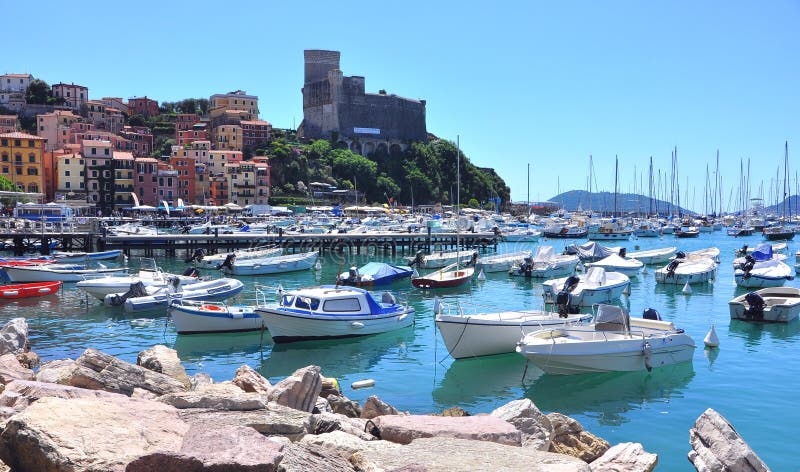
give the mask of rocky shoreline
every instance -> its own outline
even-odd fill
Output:
[[[645,451],[640,443],[611,444],[587,431],[575,420],[559,413],[543,414],[529,399],[515,400],[487,414],[471,415],[456,407],[439,414],[420,415],[401,412],[372,395],[362,405],[343,396],[335,380],[324,377],[318,366],[306,366],[274,385],[246,364],[238,368],[232,380],[216,383],[206,374],[187,375],[175,351],[159,344],[140,353],[134,365],[89,347],[78,359],[51,360],[39,366],[38,356],[30,350],[26,319],[16,317],[0,329],[0,432],[0,470],[25,471],[328,471],[440,471],[471,470],[584,471],[652,471],[658,463],[658,455]],[[708,408],[689,431],[691,448],[688,457],[698,471],[736,470],[763,471],[770,470],[722,416]]]

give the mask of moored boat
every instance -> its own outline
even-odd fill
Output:
[[[227,305],[223,303],[207,301],[174,300],[170,304],[167,311],[173,322],[178,334],[216,333],[225,332],[240,332],[265,329],[264,319],[255,312],[255,308],[251,306],[235,305]]]
[[[264,257],[239,261],[235,257],[227,259],[220,269],[226,274],[241,275],[263,275],[305,270],[311,269],[317,260],[319,253],[315,250],[302,253]]]
[[[581,307],[589,307],[599,303],[606,303],[620,298],[630,287],[630,279],[626,275],[616,272],[607,272],[601,267],[590,267],[585,274],[549,280],[543,283],[543,296],[546,304],[553,304],[557,306],[559,313],[577,313]]]
[[[95,269],[77,268],[71,265],[65,267],[57,264],[49,264],[45,265],[33,265],[25,266],[5,267],[1,268],[12,282],[33,282],[50,281],[77,282],[85,279],[89,277],[95,277],[126,272],[128,268],[103,268]]]
[[[711,258],[698,258],[694,259],[682,258],[675,258],[666,266],[655,271],[655,278],[657,283],[683,285],[687,283],[691,284],[704,283],[709,281],[714,278],[716,274],[717,265]]]
[[[206,255],[202,249],[197,250],[187,262],[193,262],[198,268],[207,269],[219,269],[229,258],[234,257],[238,261],[242,261],[280,255],[283,249],[279,247],[256,247],[254,248],[242,249],[231,252],[211,255]]]
[[[736,297],[729,302],[730,318],[748,321],[779,322],[790,322],[797,319],[800,314],[800,289],[792,287],[773,287],[762,289]]]
[[[104,298],[104,305],[109,306],[123,306],[126,312],[138,312],[168,306],[173,300],[224,300],[240,293],[244,287],[243,283],[236,279],[222,278],[197,283],[183,288],[177,278],[165,287],[144,287],[145,294],[134,293],[139,296],[129,296],[136,284],[128,292],[108,295]]]
[[[348,271],[342,273],[337,277],[337,282],[344,285],[361,286],[369,286],[389,284],[402,278],[411,277],[413,270],[407,266],[398,266],[390,264],[377,262],[370,262],[359,268],[353,267]]]
[[[122,254],[122,250],[108,250],[110,251],[92,252],[72,252],[54,251],[52,255],[56,262],[63,263],[72,263],[89,261],[114,259],[118,257]]]
[[[50,281],[46,282],[39,282],[16,284],[0,285],[0,300],[9,300],[34,297],[50,295],[58,292],[62,285],[62,281]]]
[[[644,264],[655,264],[667,262],[677,253],[677,247],[669,247],[663,248],[632,252],[626,252],[625,258],[638,260]]]
[[[596,262],[586,264],[586,267],[601,267],[608,272],[617,272],[622,273],[629,277],[637,276],[645,264],[636,259],[627,259],[615,254],[609,256]]]
[[[552,246],[539,246],[534,256],[524,258],[522,263],[514,265],[510,270],[510,275],[527,277],[532,278],[544,278],[546,279],[565,276],[573,274],[580,260],[578,256],[565,254],[561,255],[554,254]]]
[[[453,264],[423,276],[412,277],[411,282],[414,287],[426,289],[445,288],[452,288],[467,284],[471,279],[474,273],[474,267],[462,267],[458,264]]]
[[[531,257],[531,251],[519,251],[517,252],[491,255],[489,256],[480,256],[476,264],[476,270],[482,270],[487,273],[496,272],[506,272],[516,265],[523,263],[526,257]]]

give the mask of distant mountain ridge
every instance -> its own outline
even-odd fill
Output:
[[[573,190],[556,195],[548,201],[558,203],[559,207],[571,211],[577,211],[579,208],[584,211],[590,210],[600,213],[612,213],[614,209],[614,194],[610,192],[594,192],[590,193],[582,190]],[[627,193],[621,193],[616,196],[617,204],[617,213],[640,213],[645,214],[649,212],[664,214],[672,213],[695,214],[695,212],[682,208],[674,207],[665,201],[653,198],[651,204],[651,199],[643,195]]]

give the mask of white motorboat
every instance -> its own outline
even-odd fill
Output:
[[[179,275],[162,272],[153,259],[142,259],[140,269],[135,275],[122,274],[102,277],[87,278],[76,283],[76,287],[101,300],[110,294],[125,292],[132,285],[140,282],[145,286],[165,287],[171,278],[178,278],[182,286],[187,286],[200,281],[195,270],[190,268],[183,274]]]
[[[729,308],[731,319],[736,319],[748,321],[779,322],[790,322],[797,319],[800,312],[800,289],[792,287],[773,287],[759,290],[736,297],[729,302]]]
[[[236,232],[239,228],[235,226],[227,224],[213,224],[209,221],[201,224],[185,227],[182,232],[185,234],[212,234],[216,233],[220,234]]]
[[[502,238],[507,242],[534,242],[538,241],[542,234],[542,232],[532,228],[518,228],[513,231],[503,233]]]
[[[743,264],[735,269],[734,274],[736,284],[741,287],[750,288],[781,287],[787,282],[794,279],[794,269],[781,260],[774,258],[762,261],[757,261],[752,259]]]
[[[615,254],[609,256],[596,262],[586,264],[586,267],[601,267],[608,272],[617,272],[625,274],[629,277],[636,276],[640,272],[644,265],[642,262],[636,259],[627,259]]]
[[[679,285],[705,283],[715,278],[717,266],[713,259],[705,258],[697,258],[693,259],[683,258],[675,258],[667,265],[655,271],[655,278],[657,283],[668,284],[675,284]]]
[[[538,330],[527,334],[519,343],[517,351],[532,361],[546,373],[563,375],[599,372],[638,371],[679,363],[691,361],[696,346],[692,338],[680,329],[676,329],[673,323],[656,319],[632,318],[618,306],[599,305],[594,322],[589,325]]]
[[[523,263],[525,258],[531,256],[531,251],[518,251],[518,252],[499,254],[487,256],[480,256],[476,264],[476,270],[482,270],[487,273],[496,272],[508,272],[512,267]]]
[[[474,259],[477,259],[477,253],[469,251],[458,251],[433,253],[425,255],[421,250],[414,256],[405,258],[409,266],[421,268],[442,268],[456,263],[463,265]]]
[[[644,237],[649,238],[658,237],[662,234],[661,229],[661,224],[657,222],[651,221],[642,221],[634,226],[633,234],[637,237]]]
[[[781,254],[785,254],[788,247],[786,242],[779,242],[777,243],[761,243],[753,247],[746,244],[739,249],[735,251],[736,258],[743,257],[756,251],[766,253],[770,248],[773,255]]]
[[[585,274],[571,276],[564,278],[553,279],[543,282],[543,296],[546,303],[556,305],[559,313],[577,313],[580,307],[588,307],[601,303],[607,303],[617,299],[630,288],[630,279],[626,275],[616,272],[607,272],[601,267],[590,267]]]
[[[718,265],[720,261],[719,257],[720,253],[719,249],[715,247],[710,247],[712,248],[707,248],[693,251],[685,252],[679,251],[673,258],[682,258],[688,260],[710,259]]]
[[[176,300],[171,302],[167,311],[173,322],[178,334],[214,333],[227,332],[241,332],[265,329],[264,319],[255,312],[255,306],[227,305],[220,302]]]
[[[462,305],[453,307],[441,301],[435,321],[447,349],[454,359],[514,352],[516,345],[525,334],[547,327],[568,326],[591,320],[591,314],[575,314],[561,315],[557,313],[540,310],[512,310],[500,312],[478,312],[471,314],[464,314]]]
[[[143,287],[136,283],[125,293],[111,294],[104,297],[104,305],[109,306],[124,306],[125,312],[138,312],[168,306],[173,300],[223,300],[234,296],[241,292],[244,286],[242,282],[236,279],[228,278],[222,278],[195,283],[184,288],[177,279],[173,279],[166,287]]]
[[[382,302],[376,301],[368,291],[354,287],[320,286],[289,291],[281,295],[277,303],[256,306],[256,313],[263,317],[271,336],[276,343],[315,339],[343,338],[381,333],[410,326],[414,322],[415,309],[409,306],[397,304],[391,296],[386,293]]]
[[[104,276],[119,273],[123,273],[127,272],[127,268],[97,268],[93,269],[81,268],[77,268],[73,265],[49,264],[44,265],[12,266],[1,267],[11,282],[36,282],[51,281],[74,282],[85,280],[87,278]]]
[[[207,255],[200,249],[186,262],[193,262],[198,268],[207,269],[218,269],[228,258],[233,257],[238,261],[242,261],[280,255],[283,249],[279,247],[257,247],[253,248],[243,249],[231,252],[211,255]]]
[[[113,236],[132,236],[157,235],[158,233],[156,226],[145,226],[138,223],[126,223],[121,225],[108,227],[108,233]]]
[[[638,260],[644,264],[658,264],[667,262],[676,254],[677,248],[675,247],[669,247],[665,248],[661,248],[641,251],[633,252],[626,252],[625,258]]]
[[[589,240],[628,240],[633,232],[633,230],[616,222],[607,222],[600,225],[590,227],[587,235]]]
[[[521,276],[535,278],[554,278],[573,274],[580,260],[578,256],[565,254],[558,255],[554,254],[552,246],[539,246],[533,258],[528,257],[524,259],[522,263],[512,267],[510,271],[510,275]]]
[[[623,255],[624,248],[618,247],[605,247],[593,241],[588,242],[580,245],[576,243],[565,247],[565,254],[577,255],[582,262],[594,262],[602,259],[612,254],[618,254]]]
[[[317,251],[302,252],[304,253],[273,256],[264,257],[240,261],[235,258],[230,258],[222,265],[221,269],[225,274],[242,275],[264,275],[290,272],[294,271],[307,270],[313,267],[319,255]]]
[[[89,261],[114,259],[120,256],[122,252],[121,250],[108,250],[110,251],[92,252],[71,252],[55,251],[51,254],[55,260],[60,263],[76,263]]]

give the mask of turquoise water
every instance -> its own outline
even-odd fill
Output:
[[[656,285],[652,266],[647,274],[632,279],[631,295],[621,301],[635,316],[648,306],[659,310],[663,318],[686,330],[698,345],[693,362],[646,372],[568,376],[548,376],[516,354],[452,361],[438,336],[433,319],[433,299],[437,295],[446,300],[467,302],[493,310],[541,308],[541,284],[499,273],[465,287],[442,292],[414,290],[407,280],[390,286],[393,292],[418,310],[413,328],[360,339],[273,345],[268,334],[177,335],[162,311],[132,315],[104,307],[68,285],[59,296],[3,304],[0,321],[24,315],[30,323],[32,348],[45,360],[79,356],[86,347],[94,347],[133,363],[139,351],[161,342],[176,349],[189,373],[207,372],[217,381],[230,379],[238,366],[247,363],[274,382],[308,363],[321,365],[324,375],[338,377],[347,397],[361,401],[373,393],[404,411],[427,413],[458,405],[473,413],[486,412],[515,398],[530,397],[544,412],[559,411],[578,419],[586,429],[613,443],[632,441],[643,443],[646,450],[659,454],[659,470],[694,470],[685,457],[689,450],[688,429],[705,409],[712,406],[725,416],[773,470],[794,470],[797,460],[781,438],[791,438],[800,422],[800,409],[796,408],[796,358],[800,323],[764,325],[729,320],[727,301],[745,291],[734,286],[731,263],[736,248],[761,242],[761,237],[731,238],[718,231],[692,239],[660,238],[631,240],[623,245],[630,250],[674,246],[687,251],[713,246],[721,249],[721,262],[714,284],[693,286],[693,294],[684,295],[679,287]],[[391,260],[383,255],[353,257],[346,255],[325,255],[321,272],[310,271],[278,276],[242,278],[247,288],[235,301],[252,304],[255,283],[292,288],[334,281],[338,270],[376,260]],[[714,322],[722,345],[717,351],[702,350],[702,339]],[[181,259],[160,259],[163,269],[180,272],[186,266]],[[350,383],[368,378],[377,380],[374,389],[350,390]],[[536,247],[535,244],[505,244],[498,249],[503,252]],[[547,241],[560,252],[566,241]],[[800,244],[789,244],[789,261]],[[135,254],[130,266],[139,265]]]

